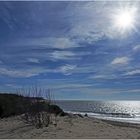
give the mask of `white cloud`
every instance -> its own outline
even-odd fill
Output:
[[[85,28],[86,25],[79,25],[75,26],[72,30],[71,29],[70,36],[77,36],[79,37],[75,39],[78,43],[81,42],[88,42],[89,44],[93,44],[95,42],[101,40],[104,35],[104,33],[102,32],[98,32],[98,31],[93,33],[91,32],[92,28],[92,25],[91,28],[88,24],[88,28],[89,28],[88,30],[86,26]]]
[[[4,75],[12,77],[18,77],[16,78],[20,77],[18,78],[22,77],[20,78],[26,78],[38,75],[41,73],[43,73],[47,71],[44,69],[38,68],[34,69],[20,70],[13,70],[15,69],[10,70],[12,69],[0,68],[0,75]]]
[[[50,53],[50,56],[52,59],[56,59],[57,60],[58,59],[58,60],[63,60],[63,59],[76,59],[75,56],[77,55],[74,53],[70,51],[54,51],[54,52]],[[78,59],[78,58],[77,59]]]
[[[126,57],[118,57],[114,59],[111,63],[113,65],[122,64],[120,65],[127,64],[128,64],[130,60],[130,58]]]
[[[95,75],[93,76],[93,75],[88,78],[95,79],[99,79],[106,78],[106,75]]]
[[[40,63],[38,59],[34,58],[28,58],[28,62],[35,63]]]
[[[91,79],[115,79],[116,77],[116,76],[112,74],[108,75],[110,74],[106,75],[92,75],[88,77]]]
[[[62,51],[55,51],[49,54],[50,56],[49,57],[54,60],[68,60],[77,59],[81,59],[81,56],[89,55],[92,53],[90,52],[79,52],[75,53],[77,52],[68,51],[64,51],[60,50]]]
[[[134,70],[126,73],[123,75],[131,75],[129,76],[133,75],[140,74],[140,70],[138,69],[136,70]]]
[[[76,67],[76,65],[70,65],[69,64],[59,67],[59,69],[57,71],[62,73],[66,75],[68,75],[72,74],[73,71]]]

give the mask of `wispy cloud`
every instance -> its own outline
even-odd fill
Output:
[[[131,71],[130,71],[124,74],[125,75],[131,75],[129,76],[134,75],[140,74],[140,69],[135,70]]]
[[[0,75],[4,75],[17,78],[26,78],[39,75],[40,73],[44,73],[46,70],[41,68],[29,69],[27,69],[23,70],[25,69],[19,70],[10,69],[4,68],[0,68]]]
[[[70,39],[71,38],[46,38],[46,39],[43,44],[43,41],[41,45],[45,45],[43,46],[46,47],[44,46],[49,47],[55,48],[62,49],[72,48],[79,47],[79,46],[75,41]]]
[[[64,59],[68,60],[75,59],[80,59],[75,57],[76,55],[76,54],[70,51],[55,51],[51,53],[50,54],[50,58],[53,60],[66,60]]]
[[[91,75],[93,76],[89,76],[89,78],[94,79],[102,79],[106,78],[106,75],[93,75],[95,76]]]
[[[140,45],[137,45],[133,47],[133,50],[136,51],[140,50]]]
[[[58,68],[57,72],[60,72],[66,75],[68,75],[72,74],[72,73],[76,67],[76,65],[71,65],[67,64],[67,65],[62,66]]]
[[[39,60],[40,59],[32,58],[28,58],[27,61],[33,63],[40,63]]]
[[[51,53],[49,53],[49,57],[53,60],[72,60],[81,59],[82,56],[90,55],[92,53],[88,52],[80,52],[68,51],[64,51],[60,50],[62,51],[54,51]]]
[[[116,78],[116,76],[111,74],[107,74],[109,75],[90,75],[89,78],[92,79],[101,79],[105,80],[114,79]]]
[[[130,60],[130,58],[126,57],[118,57],[114,59],[111,63],[113,65],[120,65],[118,64],[123,65],[128,64]]]

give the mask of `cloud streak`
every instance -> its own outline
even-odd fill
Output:
[[[22,70],[24,69],[20,70],[8,69],[4,68],[0,68],[0,75],[11,76],[9,77],[18,78],[28,78],[34,76],[36,76],[40,74],[45,72],[47,70],[43,69],[30,69]]]
[[[114,59],[111,63],[113,65],[125,65],[129,63],[130,59],[131,58],[125,57],[118,57]]]
[[[130,71],[124,74],[127,75],[131,76],[140,74],[140,69],[135,69],[137,70]]]

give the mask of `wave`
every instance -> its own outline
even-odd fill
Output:
[[[84,115],[86,114],[90,117],[92,117],[104,120],[109,120],[113,121],[124,122],[136,124],[140,124],[140,114],[129,114],[125,113],[127,114],[123,113],[100,113],[86,112],[81,112],[69,111],[65,111],[68,113],[79,114]]]

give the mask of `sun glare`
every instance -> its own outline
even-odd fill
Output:
[[[136,11],[137,11],[136,7],[122,7],[124,8],[117,9],[114,14],[113,16],[113,20],[114,24],[113,22],[114,28],[115,28],[121,33],[123,34],[129,31],[133,31],[131,30],[135,29],[136,19]]]
[[[118,15],[117,19],[116,17],[116,23],[118,27],[125,28],[131,28],[129,27],[133,26],[133,24],[134,20],[132,15],[128,12],[122,12],[124,13],[120,13],[120,15]]]

